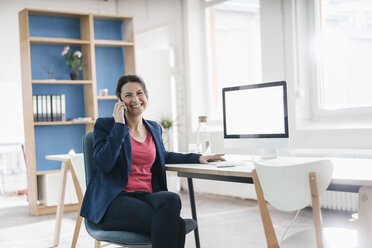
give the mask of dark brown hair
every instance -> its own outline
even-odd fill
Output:
[[[142,78],[140,76],[136,75],[122,75],[118,80],[116,88],[116,95],[118,99],[122,100],[121,97],[121,91],[122,87],[124,84],[132,82],[141,84],[142,87],[146,95],[148,94],[147,92],[146,85]]]

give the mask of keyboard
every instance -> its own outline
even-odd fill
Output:
[[[252,166],[253,164],[252,162],[246,161],[219,161],[217,162],[210,162],[207,164],[212,165],[213,165],[217,167],[218,168],[230,167],[241,166]]]

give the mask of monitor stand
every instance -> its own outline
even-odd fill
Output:
[[[275,148],[264,148],[262,149],[261,150],[261,159],[264,160],[270,159],[274,159],[278,158],[278,150]]]

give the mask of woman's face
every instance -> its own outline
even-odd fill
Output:
[[[129,115],[136,116],[142,114],[145,110],[147,106],[148,98],[148,96],[144,91],[140,83],[134,82],[130,82],[125,84],[121,87],[121,98],[122,100],[125,104],[127,108],[127,114]]]

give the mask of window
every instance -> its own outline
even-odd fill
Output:
[[[209,101],[209,116],[216,121],[222,119],[222,87],[250,84],[261,82],[261,50],[260,27],[260,9],[259,0],[230,0],[214,4],[213,1],[206,1],[205,15],[206,25],[206,46],[208,55],[207,60],[209,90],[211,93],[211,97]]]
[[[344,109],[372,107],[372,99],[371,95],[372,83],[372,2],[369,0],[321,0],[319,5],[321,24],[320,32],[321,58],[321,77],[319,90],[320,96],[320,110],[340,110]]]

